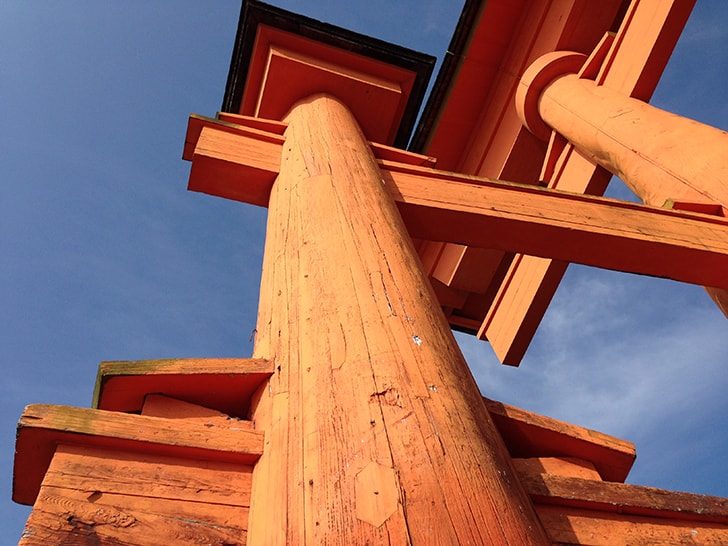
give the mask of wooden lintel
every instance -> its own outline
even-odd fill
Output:
[[[553,544],[567,545],[611,546],[618,545],[684,545],[723,546],[728,543],[728,525],[720,523],[681,519],[658,518],[583,509],[557,505],[536,504],[535,507],[540,520]]]
[[[203,424],[227,427],[245,428],[250,430],[254,429],[252,421],[235,418],[220,411],[159,394],[149,394],[145,397],[141,415],[171,419],[183,419],[185,423],[195,421]]]
[[[551,190],[544,188],[452,174],[415,172],[413,168],[384,171],[386,185],[398,205],[412,237],[515,252],[620,271],[663,277],[699,285],[728,288],[728,221],[720,217],[680,212],[615,200]]]
[[[282,136],[273,135],[278,141],[272,141],[252,129],[247,132],[230,131],[226,125],[223,130],[218,122],[213,126],[202,126],[191,156],[192,164],[188,185],[188,190],[195,191],[261,206],[267,207],[271,187],[277,176],[280,166],[282,143]]]
[[[187,189],[251,204],[267,207],[270,189],[279,171],[282,144],[286,141],[283,136],[286,126],[283,122],[227,113],[218,113],[217,119],[194,114],[190,115],[183,153],[183,159],[193,162]],[[369,142],[372,152],[378,160],[394,162],[413,166],[434,167],[437,160],[429,156],[410,152],[386,145]]]
[[[26,407],[18,423],[13,478],[13,500],[18,503],[32,505],[39,491],[41,483],[52,458],[57,445],[61,443],[172,456],[189,459],[212,460],[243,464],[254,464],[263,452],[264,432],[234,426],[222,427],[194,422],[182,424],[177,420],[66,406],[35,404]]]
[[[532,499],[539,504],[551,504],[607,512],[674,519],[728,523],[728,499],[691,493],[670,491],[656,488],[547,474],[529,474],[521,471],[520,477]]]
[[[235,116],[231,114],[219,114],[217,119],[195,114],[191,114],[188,120],[188,124],[183,151],[183,159],[192,162],[203,128],[212,128],[228,134],[251,138],[258,141],[267,142],[281,145],[284,141],[282,134],[285,127],[283,123],[246,116]]]
[[[162,394],[222,412],[235,417],[246,417],[249,405],[249,400],[253,393],[273,372],[273,362],[263,359],[228,358],[224,359],[182,359],[102,362],[98,371],[93,401],[93,408],[123,412],[139,412],[142,408],[145,396],[149,394]]]
[[[390,161],[415,166],[434,168],[437,162],[436,158],[403,150],[398,148],[369,141],[369,145],[376,159],[382,161]]]
[[[541,457],[572,457],[592,463],[604,480],[615,482],[624,482],[636,458],[635,447],[631,442],[521,409],[485,398],[486,406],[512,457],[522,458]]]

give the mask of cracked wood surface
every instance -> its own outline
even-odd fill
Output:
[[[252,466],[198,460],[186,461],[171,457],[61,444],[58,448],[44,479],[39,498],[27,522],[19,546],[48,546],[60,544],[107,544],[139,546],[165,544],[208,544],[218,546],[245,545]]]
[[[475,383],[416,259],[416,254],[394,204],[385,191],[375,159],[345,108],[331,99],[320,97],[299,104],[289,115],[281,169],[271,194],[255,356],[274,360],[274,375],[260,392],[252,414],[256,427],[266,431],[266,448],[254,471],[249,537],[251,544],[375,543],[380,544],[545,544],[546,538],[485,407]],[[383,491],[398,490],[397,503],[377,501],[375,478],[388,480]],[[368,497],[373,505],[356,510]]]
[[[69,443],[96,448],[104,448],[172,456],[182,459],[202,459],[243,464],[253,464],[263,451],[263,433],[244,426],[229,425],[224,427],[188,421],[183,428],[173,419],[64,406],[35,404],[25,408],[18,425],[16,450],[23,457],[16,457],[13,472],[13,498],[17,503],[33,505],[45,472],[51,462],[56,444]]]

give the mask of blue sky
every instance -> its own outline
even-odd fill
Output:
[[[98,363],[103,360],[250,356],[264,234],[265,210],[185,191],[190,165],[180,160],[188,113],[214,115],[221,103],[239,11],[239,0],[206,2],[27,2],[0,0],[0,153],[3,175],[0,185],[0,350],[4,375],[0,389],[0,542],[15,545],[29,510],[10,502],[15,426],[25,404],[40,402],[89,407]],[[728,497],[725,463],[728,458],[728,323],[701,289],[667,281],[571,266],[520,369],[498,366],[487,343],[457,336],[483,392],[489,397],[635,441],[639,455],[630,482]],[[720,0],[699,0],[652,104],[728,130],[728,7]],[[354,2],[291,0],[272,4],[442,57],[459,14],[460,4],[446,0]],[[616,182],[610,195],[625,195]]]

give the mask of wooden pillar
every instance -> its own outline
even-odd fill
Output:
[[[271,192],[255,355],[274,360],[274,375],[260,393],[251,417],[266,436],[264,454],[255,467],[248,544],[546,544],[545,534],[516,475],[502,441],[484,405],[476,385],[425,278],[410,239],[357,123],[344,105],[329,96],[318,95],[299,102],[289,113],[280,173]]]
[[[555,79],[545,87],[538,102],[538,114],[547,125],[567,139],[594,161],[620,178],[645,203],[662,207],[669,201],[696,204],[695,210],[728,207],[728,186],[724,173],[728,172],[728,132],[667,112],[573,74],[568,74]],[[728,291],[711,288],[705,288],[724,313],[728,317]]]

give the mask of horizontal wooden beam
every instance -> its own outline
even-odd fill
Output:
[[[102,362],[99,367],[93,401],[93,408],[123,412],[140,412],[147,394],[161,394],[221,412],[234,417],[246,417],[250,398],[255,390],[273,373],[273,363],[264,359],[225,358],[221,359],[181,359]]]
[[[643,486],[545,474],[527,474],[522,472],[520,477],[533,501],[542,504],[550,504],[625,514],[673,519],[685,519],[728,523],[728,499],[683,492],[677,492]]]
[[[50,463],[57,445],[62,443],[173,456],[181,458],[211,460],[243,464],[254,464],[263,452],[264,436],[263,432],[235,426],[234,421],[227,428],[196,422],[182,423],[178,420],[66,406],[35,404],[26,407],[18,423],[13,479],[13,500],[18,503],[32,505],[38,493],[44,475]]]
[[[558,420],[485,398],[486,406],[512,457],[517,458],[550,457],[568,457],[577,458],[592,463],[605,481],[624,482],[636,458],[635,447],[631,442]]]
[[[444,173],[430,169],[389,165],[391,169],[382,171],[386,186],[397,203],[412,237],[516,252],[614,270],[667,278],[699,285],[728,288],[728,218],[676,211],[609,199],[557,191],[538,187]]]
[[[285,123],[220,112],[217,119],[192,114],[189,118],[182,159],[193,162],[187,189],[251,204],[267,207],[271,188],[278,174],[284,137]],[[409,152],[385,145],[370,143],[371,149],[377,159],[419,166],[434,167],[436,159],[428,156]]]
[[[697,520],[654,518],[544,504],[535,504],[535,508],[540,520],[553,544],[559,544],[599,546],[612,546],[616,544],[645,545],[683,545],[694,544],[717,546],[728,544],[728,525]]]
[[[621,271],[661,277],[712,287],[728,288],[728,221],[723,218],[644,206],[631,203],[461,175],[379,159],[386,185],[399,205],[411,236],[424,239],[520,253]],[[202,124],[194,149],[190,188],[237,200],[265,206],[279,167],[282,136],[216,120],[196,121],[191,117],[189,142],[194,140],[193,125]]]

